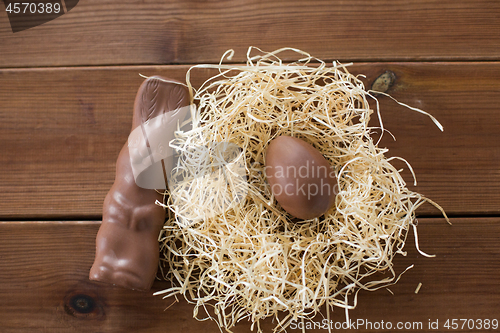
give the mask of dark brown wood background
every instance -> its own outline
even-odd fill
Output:
[[[433,206],[422,206],[419,212],[420,248],[438,257],[429,259],[417,254],[410,234],[407,257],[397,257],[395,264],[398,271],[415,264],[390,291],[360,292],[357,308],[349,312],[350,318],[389,322],[423,322],[423,331],[428,331],[428,322],[439,320],[439,332],[447,332],[444,323],[449,319],[500,319],[500,61],[500,4],[499,0],[247,1],[201,1],[189,0],[111,1],[81,0],[73,10],[52,22],[13,34],[2,3],[0,14],[0,332],[219,332],[215,322],[199,322],[192,318],[192,306],[182,301],[170,306],[174,301],[90,282],[87,277],[95,251],[94,239],[100,224],[102,201],[113,181],[115,160],[129,133],[135,94],[142,80],[139,74],[159,74],[182,80],[191,64],[216,62],[228,48],[237,51],[232,61],[244,62],[247,48],[252,45],[270,51],[285,46],[299,48],[325,60],[354,61],[351,72],[366,75],[367,86],[388,69],[397,77],[388,92],[402,102],[427,110],[443,124],[445,130],[441,133],[427,117],[404,108],[384,97],[380,99],[384,125],[398,140],[385,136],[381,144],[391,149],[389,154],[406,158],[417,173],[418,187],[409,186],[439,203],[452,218],[450,227]],[[94,302],[94,311],[86,314],[79,313],[73,301]],[[194,72],[195,85],[214,73],[207,69]],[[338,308],[330,315],[333,321],[345,321],[344,311]],[[241,322],[234,332],[248,332],[250,324]],[[263,323],[267,333],[275,326],[270,321]],[[164,282],[157,281],[152,291],[164,288]],[[412,182],[409,172],[404,171],[408,184]],[[457,331],[482,331],[460,327]],[[420,282],[422,286],[418,294],[413,293]]]

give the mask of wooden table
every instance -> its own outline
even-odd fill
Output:
[[[406,257],[398,256],[395,265],[400,270],[415,264],[390,291],[360,292],[357,308],[348,313],[352,321],[365,320],[380,327],[359,326],[360,331],[393,332],[380,322],[402,323],[419,331],[429,331],[429,324],[438,322],[436,332],[485,330],[478,327],[479,320],[500,320],[500,119],[500,4],[499,0],[289,1],[196,1],[192,0],[110,1],[82,0],[70,12],[44,25],[13,34],[2,4],[0,11],[0,332],[219,332],[215,322],[199,322],[192,318],[192,306],[182,301],[178,303],[143,293],[107,286],[88,281],[88,272],[94,257],[96,233],[100,225],[102,201],[113,181],[115,159],[130,130],[134,95],[143,79],[138,74],[159,74],[182,80],[191,64],[217,62],[226,49],[235,49],[234,62],[244,62],[247,48],[252,45],[270,51],[287,46],[302,49],[321,59],[355,63],[350,72],[365,74],[367,87],[386,70],[394,72],[396,79],[388,93],[403,102],[430,112],[445,126],[441,133],[426,116],[405,109],[384,97],[380,98],[384,125],[398,139],[394,142],[388,134],[380,145],[390,148],[390,155],[405,157],[412,165],[418,178],[418,187],[409,186],[440,204],[450,216],[453,226],[448,225],[437,210],[429,205],[420,208],[418,217],[420,248],[437,256],[425,259],[416,250],[410,234]],[[338,308],[330,315],[333,322],[345,321],[345,312]],[[212,73],[200,69],[193,80],[199,84]],[[246,333],[251,325],[242,322],[233,331]],[[153,291],[163,288],[166,283],[157,281]],[[474,329],[467,328],[470,323],[459,319],[474,319]],[[267,321],[263,326],[268,333],[274,325]],[[405,171],[406,180],[411,183],[410,174]]]

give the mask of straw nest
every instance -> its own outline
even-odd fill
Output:
[[[379,148],[371,135],[375,129],[368,124],[375,111],[384,132],[374,92],[367,90],[359,78],[349,73],[347,66],[336,62],[331,66],[299,50],[283,49],[268,53],[250,47],[246,65],[223,65],[222,60],[232,57],[232,51],[227,51],[219,65],[198,65],[189,70],[186,79],[198,112],[192,114],[192,130],[178,132],[174,145],[179,151],[190,152],[178,161],[174,173],[190,180],[188,187],[171,188],[166,194],[164,204],[168,209],[168,218],[160,237],[162,251],[161,268],[164,277],[173,283],[171,288],[156,293],[165,297],[181,295],[194,304],[194,316],[199,319],[213,318],[223,329],[230,330],[239,320],[250,320],[260,332],[259,320],[269,317],[277,317],[276,330],[286,329],[291,320],[309,318],[317,314],[322,306],[353,309],[358,290],[374,290],[396,282],[401,274],[394,271],[392,262],[396,254],[404,255],[403,247],[410,227],[415,227],[415,211],[422,204],[430,200],[408,189],[399,171],[391,163],[392,158],[385,157],[386,149]],[[334,168],[338,181],[338,191],[335,204],[323,217],[305,221],[298,221],[281,209],[271,192],[263,171],[266,147],[271,140],[281,134],[303,139],[318,149]],[[214,182],[212,177],[199,177],[200,159],[207,152],[199,148],[215,142],[229,142],[241,148],[245,175],[245,197],[225,195],[236,188],[227,182]],[[218,69],[219,73],[197,89],[191,88],[190,77],[192,70],[201,67]],[[294,51],[302,57],[297,62],[285,64],[277,55],[284,51]],[[226,202],[216,203],[219,193],[225,193],[223,197]],[[431,116],[427,114],[441,129],[441,125]],[[250,54],[256,50],[260,53],[254,57]],[[376,106],[375,110],[370,107],[369,100]]]

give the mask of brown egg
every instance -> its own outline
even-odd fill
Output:
[[[321,216],[334,204],[337,187],[337,183],[334,170],[320,152],[311,145],[300,139],[288,136],[280,136],[271,141],[267,149],[265,160],[265,173],[273,194],[282,208],[290,214],[301,219],[311,219]]]

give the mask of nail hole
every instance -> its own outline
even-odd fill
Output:
[[[70,300],[70,305],[76,313],[87,314],[93,312],[95,308],[95,302],[93,298],[87,295],[80,294],[73,296]]]

